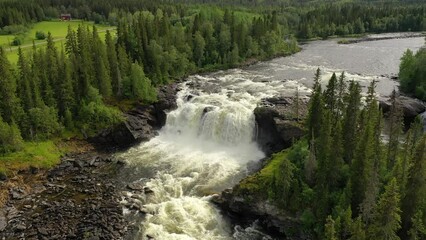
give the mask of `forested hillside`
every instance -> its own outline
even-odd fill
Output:
[[[223,0],[190,1],[112,0],[36,0],[32,1],[0,0],[0,34],[16,34],[27,31],[29,26],[39,21],[57,19],[61,13],[70,13],[73,18],[89,20],[115,27],[102,38],[96,26],[80,25],[76,30],[69,26],[64,44],[58,44],[49,32],[46,37],[46,47],[34,44],[30,51],[18,50],[19,58],[16,65],[9,62],[4,48],[0,47],[0,157],[6,157],[23,149],[26,142],[39,142],[59,137],[80,135],[86,138],[123,121],[123,111],[136,105],[146,105],[156,102],[159,87],[196,73],[236,67],[256,61],[293,54],[300,50],[297,40],[359,35],[367,33],[426,31],[426,4],[412,1],[342,1],[250,0],[231,1]],[[307,135],[290,148],[273,156],[265,169],[243,181],[235,190],[251,201],[260,200],[273,204],[301,226],[302,232],[312,239],[343,240],[363,240],[426,239],[426,138],[420,118],[416,119],[408,132],[404,133],[402,106],[397,100],[397,91],[392,93],[390,111],[386,125],[377,99],[374,80],[364,97],[358,82],[346,80],[344,74],[332,76],[324,90],[321,84],[321,74],[318,69],[309,103],[309,116],[304,124]],[[417,54],[407,51],[403,57],[400,69],[401,89],[421,99],[426,100],[426,50],[421,49]],[[127,188],[155,196],[156,191],[136,183]],[[197,189],[203,199],[212,191]],[[202,178],[209,175],[198,174],[192,169],[190,174]],[[203,105],[199,113],[205,114],[210,110]],[[189,177],[179,175],[176,179],[184,179],[187,185]],[[141,213],[149,214],[139,201]],[[76,202],[82,202],[80,192]],[[59,189],[66,189],[61,185],[55,186]],[[57,197],[66,190],[59,190]],[[44,148],[42,144],[32,148]],[[157,165],[173,165],[166,162]],[[222,112],[219,119],[228,113]],[[182,192],[179,197],[187,198]],[[39,161],[31,155],[31,160]]]
[[[320,75],[319,69],[315,77],[316,81],[309,105],[309,114],[305,124],[308,134],[306,138],[294,144],[292,148],[274,155],[266,167],[259,173],[244,180],[235,190],[250,201],[271,201],[289,217],[293,217],[301,224],[302,232],[313,239],[341,240],[346,239],[426,239],[425,224],[426,165],[426,136],[423,132],[423,124],[418,117],[407,133],[403,134],[403,115],[401,106],[397,98],[397,93],[393,91],[391,108],[386,125],[374,92],[375,82],[370,85],[366,99],[362,98],[361,89],[358,83],[351,80],[347,86],[344,75],[333,75],[324,91],[319,83]],[[382,131],[387,134],[387,140],[383,141]],[[291,229],[287,232],[291,237]]]
[[[11,33],[23,30],[20,26],[43,20],[57,19],[61,13],[70,13],[73,18],[80,19],[92,20],[96,23],[108,23],[116,26],[120,17],[127,14],[142,10],[147,10],[153,13],[160,9],[170,17],[173,13],[178,17],[194,16],[200,8],[200,4],[209,4],[223,8],[234,8],[263,14],[277,12],[278,22],[295,35],[301,38],[327,37],[334,35],[340,35],[361,34],[367,32],[374,33],[404,31],[419,31],[426,30],[425,5],[423,1],[393,1],[389,2],[377,1],[273,1],[180,1],[138,1],[134,0],[112,1],[106,1],[96,0],[92,1],[82,0],[77,3],[67,0],[50,1],[46,0],[26,1],[4,0],[0,2],[0,27],[4,33]]]
[[[284,28],[278,23],[276,14],[253,14],[249,12],[236,12],[214,8],[208,8],[194,15],[180,16],[178,7],[170,7],[163,10],[158,9],[154,12],[146,11],[125,14],[117,20],[118,25],[116,38],[108,31],[105,39],[101,39],[95,26],[91,29],[81,26],[75,31],[69,27],[64,46],[56,46],[51,35],[48,35],[46,49],[35,48],[28,54],[20,50],[17,66],[11,66],[5,55],[5,50],[1,49],[0,67],[2,91],[0,93],[0,109],[2,129],[0,136],[2,154],[20,149],[22,140],[44,140],[61,134],[64,130],[71,131],[78,129],[86,136],[91,135],[122,120],[119,111],[113,107],[105,105],[105,102],[118,102],[126,99],[148,103],[156,100],[156,87],[197,71],[236,66],[250,58],[261,59],[298,52],[296,40],[290,36],[283,38]]]

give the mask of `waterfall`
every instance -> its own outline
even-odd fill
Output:
[[[264,91],[257,94],[247,92],[248,86],[247,79],[237,78],[234,73],[232,78],[225,76],[221,78],[194,76],[186,83],[182,84],[181,89],[177,96],[177,109],[168,113],[166,124],[156,137],[120,155],[136,171],[156,173],[143,183],[154,192],[148,195],[142,194],[138,197],[143,200],[144,207],[148,213],[142,224],[139,239],[145,239],[149,236],[155,239],[199,239],[208,240],[233,239],[234,232],[227,219],[222,216],[217,208],[209,202],[209,196],[237,184],[247,173],[247,163],[260,160],[264,155],[255,142],[256,126],[253,110],[262,97],[267,96]],[[256,89],[261,85],[251,81],[250,86]],[[191,87],[194,83],[197,87]]]

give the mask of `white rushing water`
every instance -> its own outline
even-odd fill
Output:
[[[247,233],[242,233],[241,229],[232,229],[227,221],[209,201],[209,195],[216,193],[233,186],[247,174],[248,164],[259,161],[264,155],[255,142],[256,132],[255,121],[253,111],[261,99],[279,94],[280,90],[289,90],[298,87],[307,94],[309,90],[290,81],[278,83],[256,82],[257,76],[247,73],[242,70],[232,70],[232,74],[206,77],[198,76],[191,77],[189,82],[195,86],[191,88],[186,84],[182,84],[182,90],[178,93],[177,100],[178,108],[168,114],[166,125],[155,138],[132,149],[121,155],[136,171],[145,172],[152,171],[156,172],[155,176],[147,180],[145,184],[154,192],[148,195],[141,194],[145,210],[149,213],[143,223],[140,238],[144,239],[150,236],[156,239],[191,239],[214,240],[238,238],[245,239],[248,234],[259,236],[260,232],[247,227]]]
[[[310,90],[303,86],[311,86],[316,67],[320,67],[324,74],[322,80],[325,85],[333,72],[346,71],[347,80],[360,81],[362,86],[368,86],[371,80],[378,80],[378,92],[383,95],[388,95],[397,84],[384,75],[397,72],[400,57],[407,47],[415,49],[424,44],[422,38],[420,39],[400,39],[345,45],[338,45],[333,41],[319,41],[305,45],[303,51],[290,57],[276,59],[251,66],[243,70],[237,69],[216,72],[207,76],[191,76],[183,86],[177,98],[178,108],[168,113],[166,125],[155,138],[129,150],[119,156],[127,161],[132,173],[154,193],[131,196],[140,200],[147,215],[141,223],[140,233],[135,235],[135,239],[146,239],[150,236],[157,240],[210,240],[233,239],[243,240],[252,239],[266,240],[273,239],[262,233],[256,223],[243,227],[237,226],[232,229],[230,224],[209,201],[209,196],[234,185],[248,173],[248,166],[259,161],[264,155],[255,143],[256,133],[255,121],[253,111],[262,98],[276,96],[294,96],[297,88],[301,97],[309,94]]]

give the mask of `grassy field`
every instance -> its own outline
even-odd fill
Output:
[[[32,26],[31,30],[24,34],[20,35],[23,41],[20,47],[26,52],[30,51],[32,47],[34,41],[37,47],[43,47],[47,41],[43,40],[36,40],[35,35],[37,31],[42,31],[46,33],[50,32],[57,46],[60,46],[64,44],[67,31],[69,26],[74,29],[77,29],[79,25],[87,26],[91,28],[94,24],[93,22],[89,22],[80,20],[74,20],[72,21],[45,21],[37,23]],[[8,54],[8,58],[12,63],[16,63],[18,58],[17,53],[18,47],[10,46],[9,42],[12,42],[16,35],[0,35],[0,46],[3,46],[7,50]],[[104,38],[107,29],[113,31],[114,27],[106,25],[102,25],[96,24],[100,37]]]
[[[30,166],[38,168],[49,168],[55,165],[59,162],[61,154],[63,153],[55,143],[54,141],[46,141],[42,142],[25,142],[22,150],[20,151],[0,156],[0,172],[7,173],[23,169],[28,169]]]

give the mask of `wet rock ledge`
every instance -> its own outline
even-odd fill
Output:
[[[107,129],[103,131],[98,135],[88,140],[99,149],[111,151],[111,150],[122,149],[129,147],[140,142],[149,140],[156,135],[156,131],[166,124],[166,111],[177,108],[176,101],[176,93],[179,91],[178,84],[174,83],[161,87],[158,92],[158,102],[150,105],[141,105],[137,106],[133,109],[125,114],[126,121],[112,128]]]
[[[291,146],[294,140],[301,138],[305,133],[303,126],[303,122],[306,118],[308,111],[308,99],[306,98],[297,99],[290,97],[278,97],[272,98],[263,99],[261,104],[254,110],[255,117],[257,125],[257,135],[256,140],[264,152],[268,155],[282,150]]]

